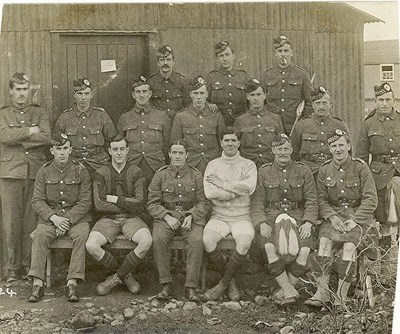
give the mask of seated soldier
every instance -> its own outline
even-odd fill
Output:
[[[255,228],[259,233],[260,243],[265,250],[269,265],[269,269],[280,287],[275,296],[275,302],[281,305],[293,303],[299,295],[295,287],[300,277],[305,271],[309,254],[313,245],[312,238],[312,226],[316,223],[318,211],[317,198],[317,193],[312,173],[309,167],[303,163],[291,161],[291,155],[293,151],[289,137],[284,134],[278,134],[272,143],[272,150],[275,156],[273,163],[267,163],[260,168],[256,190],[252,198],[251,207],[252,218]]]
[[[209,162],[205,171],[204,182],[205,195],[212,203],[212,210],[211,217],[205,228],[203,238],[204,246],[209,260],[214,267],[218,267],[220,272],[223,276],[219,283],[207,291],[204,296],[208,300],[218,299],[227,289],[230,300],[236,300],[240,299],[240,293],[235,283],[234,277],[239,269],[247,263],[247,254],[255,234],[250,215],[250,196],[255,190],[257,179],[257,170],[254,162],[241,156],[239,152],[241,134],[235,127],[228,127],[221,132],[220,143],[223,151],[222,156]],[[226,264],[223,254],[217,247],[218,242],[231,233],[235,241],[236,247]]]
[[[158,270],[160,284],[164,286],[157,297],[161,299],[169,299],[172,293],[172,280],[170,268],[170,251],[169,244],[175,235],[181,235],[186,243],[186,272],[185,293],[187,298],[192,301],[199,301],[196,291],[201,270],[203,250],[202,238],[206,215],[209,209],[208,202],[204,195],[202,176],[201,172],[185,163],[188,155],[185,140],[176,140],[171,143],[169,155],[171,161],[170,165],[163,167],[157,171],[149,186],[147,209],[150,215],[154,218],[153,231],[153,249],[154,259]]]
[[[104,296],[117,286],[124,282],[131,293],[136,294],[140,291],[140,285],[134,278],[131,271],[141,263],[152,244],[152,237],[148,227],[140,217],[145,208],[146,198],[146,181],[145,176],[141,169],[132,163],[126,162],[129,150],[127,139],[120,135],[116,135],[109,143],[108,151],[111,157],[111,162],[97,169],[93,177],[93,187],[95,210],[103,216],[92,229],[85,247],[95,260],[114,273],[97,286],[97,293]],[[121,265],[117,261],[111,254],[101,247],[107,243],[112,243],[121,232],[129,240],[137,244],[136,248],[128,253]]]
[[[28,302],[38,302],[43,296],[44,289],[43,284],[48,246],[57,236],[66,234],[73,240],[73,246],[67,278],[66,296],[69,302],[78,302],[79,298],[76,288],[78,279],[85,280],[85,245],[90,229],[92,197],[91,181],[89,173],[82,163],[70,159],[72,148],[69,138],[64,134],[56,132],[52,137],[50,144],[50,152],[55,158],[41,167],[36,176],[32,201],[32,207],[39,217],[38,224],[33,236],[31,268],[28,275],[33,277],[33,288]]]
[[[322,165],[319,172],[317,186],[318,194],[319,212],[324,220],[319,230],[319,246],[317,259],[322,275],[317,279],[318,287],[316,293],[304,303],[308,306],[320,306],[331,300],[328,288],[329,279],[332,266],[332,248],[334,244],[342,245],[343,253],[338,263],[338,272],[339,280],[335,304],[345,306],[347,295],[353,275],[355,264],[356,248],[364,249],[367,244],[370,248],[375,243],[373,239],[376,235],[375,223],[373,217],[373,213],[377,206],[377,193],[372,175],[367,165],[360,159],[350,157],[349,152],[351,148],[350,139],[347,133],[340,129],[335,129],[328,134],[327,143],[333,158]]]

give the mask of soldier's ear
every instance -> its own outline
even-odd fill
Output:
[[[55,156],[54,155],[54,148],[52,147],[50,147],[50,151],[51,155]]]

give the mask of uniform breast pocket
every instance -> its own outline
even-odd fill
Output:
[[[183,127],[183,133],[185,140],[189,141],[190,142],[194,140],[197,140],[198,138],[197,134],[198,130],[196,128],[188,127]]]
[[[164,185],[162,188],[162,202],[168,203],[175,202],[176,200],[175,189],[174,185]]]
[[[355,199],[359,198],[360,194],[360,183],[359,179],[353,178],[345,181],[347,191],[346,192],[346,198],[349,199]]]
[[[79,179],[75,178],[66,178],[65,181],[64,180],[66,190],[64,192],[64,196],[71,202],[76,202],[79,196],[79,189],[80,183]]]
[[[370,129],[368,132],[368,137],[369,137],[372,144],[378,142],[383,144],[383,142],[385,139],[385,134],[383,129]]]
[[[289,84],[288,87],[289,88],[291,93],[297,94],[299,95],[294,97],[296,97],[301,96],[302,90],[302,82],[301,78],[290,78],[288,81]]]
[[[208,146],[211,150],[216,143],[217,141],[216,135],[217,137],[217,129],[213,127],[208,127],[205,129],[206,145]]]
[[[274,95],[277,91],[279,87],[278,88],[277,80],[273,79],[268,79],[270,80],[266,80],[265,87],[266,85],[266,92],[267,96],[269,96]]]
[[[279,181],[278,180],[268,179],[263,182],[264,188],[267,194],[267,201],[280,201],[281,198],[280,193]]]
[[[225,96],[226,94],[224,93],[225,89],[224,90],[225,85],[221,83],[217,82],[216,82],[211,85],[212,89],[211,94],[211,99],[212,103],[221,103],[225,102]]]
[[[123,127],[123,131],[124,135],[129,142],[131,142],[139,139],[138,132],[137,134],[138,128],[138,124],[124,124]]]
[[[266,126],[268,127],[264,127],[263,132],[261,137],[261,141],[263,145],[266,145],[271,146],[273,140],[276,134],[276,128],[272,126]]]
[[[292,194],[292,197],[294,201],[299,201],[303,200],[303,191],[304,179],[293,179],[289,181]]]
[[[302,142],[301,146],[302,150],[308,153],[317,153],[320,151],[317,149],[318,145],[318,134],[308,133],[303,133],[302,138]]]
[[[257,135],[256,130],[254,126],[244,126],[246,127],[242,127],[240,130],[242,133],[241,143],[242,147],[253,147],[255,144],[256,146],[257,139]]]
[[[76,136],[78,131],[78,126],[74,124],[71,124],[67,126],[65,132],[66,130],[66,135],[69,136]]]
[[[57,201],[60,195],[60,191],[63,191],[60,189],[59,180],[56,178],[50,178],[46,180],[46,193],[47,199],[51,199],[53,201]]]
[[[400,129],[399,128],[395,128],[394,131],[395,136],[397,140],[400,140]]]
[[[159,143],[163,141],[162,134],[163,128],[161,124],[157,123],[149,123],[148,126],[151,134],[152,142],[155,143]]]
[[[91,125],[89,126],[89,130],[91,137],[91,143],[94,145],[99,146],[103,146],[104,144],[104,137],[102,131],[102,126],[100,125]]]
[[[192,185],[184,185],[185,196],[184,201],[187,202],[194,202],[196,198],[196,190],[194,186]],[[193,182],[194,184],[194,181]]]

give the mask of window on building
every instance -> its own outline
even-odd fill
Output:
[[[383,81],[394,81],[394,64],[381,64],[380,67],[380,80]]]

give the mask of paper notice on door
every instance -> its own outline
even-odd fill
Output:
[[[116,71],[116,61],[114,60],[101,60],[101,72],[109,72]]]

